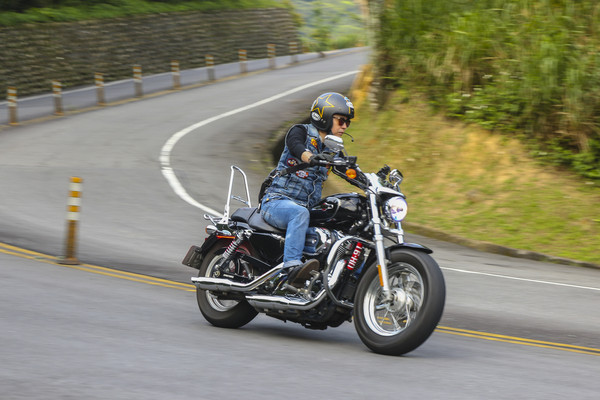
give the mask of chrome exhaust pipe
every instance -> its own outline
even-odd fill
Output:
[[[192,277],[191,280],[198,289],[214,291],[233,292],[248,292],[254,290],[267,281],[275,277],[279,273],[283,266],[283,263],[273,268],[250,283],[241,283],[228,280],[230,279],[206,277]]]
[[[275,310],[281,310],[285,311],[290,310],[299,310],[301,311],[310,309],[318,305],[325,297],[325,290],[321,290],[314,299],[308,299],[297,297],[274,296],[264,295],[251,295],[246,297],[247,302],[259,311],[264,312]]]

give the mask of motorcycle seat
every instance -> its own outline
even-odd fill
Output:
[[[236,210],[231,216],[231,220],[239,222],[247,223],[251,228],[261,232],[265,232],[279,234],[285,234],[285,231],[272,226],[265,221],[257,207],[244,207]]]

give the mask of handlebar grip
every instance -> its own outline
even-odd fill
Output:
[[[391,170],[389,166],[387,165],[385,165],[375,174],[382,179],[385,179]]]

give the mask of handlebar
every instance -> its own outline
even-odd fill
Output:
[[[341,157],[337,156],[332,162],[324,160],[316,160],[316,165],[325,167],[334,166],[338,166],[352,168],[356,167],[357,156],[347,156]],[[287,167],[279,171],[279,176],[281,176],[296,172],[300,170],[305,169],[311,166],[311,164],[303,162],[293,166]]]
[[[368,182],[363,173],[356,164],[357,158],[356,156],[343,156],[337,155],[332,162],[323,160],[317,160],[317,165],[327,167],[332,167],[332,171],[337,175],[352,184],[362,189],[366,189]],[[282,176],[293,173],[311,166],[310,163],[299,163],[299,164],[285,168],[279,171],[277,175]],[[354,169],[357,173],[356,178],[349,178],[345,172],[349,169]],[[386,177],[389,172],[390,168],[386,165],[382,170],[388,169],[383,179]]]
[[[365,174],[360,169],[356,163],[358,157],[354,156],[348,156],[338,153],[332,161],[322,160],[317,160],[316,165],[327,167],[332,167],[332,172],[349,183],[363,190],[369,189],[369,180]],[[375,175],[378,177],[381,184],[387,187],[394,188],[402,179],[391,182],[388,181],[388,176],[392,171],[388,165],[384,165]],[[312,164],[303,162],[296,165],[285,168],[277,172],[277,176],[283,176],[310,167]],[[355,175],[347,175],[348,170],[354,170]],[[353,178],[349,176],[354,176]]]
[[[376,174],[381,180],[385,180],[387,176],[391,170],[389,166],[388,165],[384,165]]]

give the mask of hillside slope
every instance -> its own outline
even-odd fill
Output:
[[[597,181],[587,180],[569,171],[540,164],[520,141],[492,134],[478,126],[448,119],[434,112],[419,95],[396,91],[383,111],[376,111],[367,101],[364,90],[352,93],[357,109],[356,118],[349,132],[354,136],[355,142],[346,141],[349,153],[358,155],[362,170],[378,170],[384,163],[399,169],[406,175],[403,185],[409,204],[409,214],[406,221],[457,236],[550,255],[600,264],[600,186]],[[347,190],[338,180],[331,180],[331,191]]]

